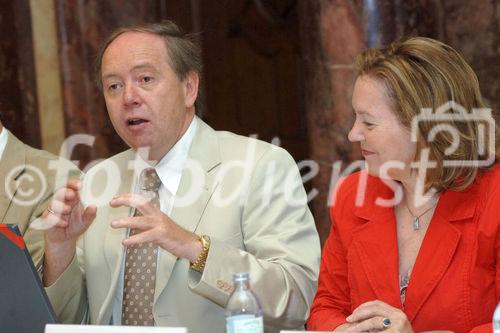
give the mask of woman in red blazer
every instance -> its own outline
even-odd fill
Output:
[[[359,74],[354,87],[352,103],[357,118],[349,134],[350,141],[359,142],[368,169],[346,177],[337,187],[331,207],[332,231],[324,247],[318,289],[307,325],[309,330],[414,332],[419,331],[490,332],[492,316],[500,297],[500,168],[496,163],[495,123],[483,104],[476,75],[459,54],[449,46],[431,39],[417,37],[394,43],[385,48],[368,50],[358,57]]]

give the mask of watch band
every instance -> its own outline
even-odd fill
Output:
[[[194,270],[199,272],[202,273],[204,269],[208,255],[208,254],[210,247],[210,240],[209,236],[205,235],[201,235],[200,237],[199,235],[199,241],[201,242],[202,246],[202,251],[195,262],[191,263],[190,267]]]

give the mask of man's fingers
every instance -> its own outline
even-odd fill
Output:
[[[139,233],[129,237],[122,241],[123,246],[128,246],[152,242],[156,239],[152,231],[146,231]]]
[[[95,218],[97,213],[97,207],[93,205],[90,205],[84,209],[82,216],[82,220],[87,226],[91,224]]]
[[[37,230],[47,230],[55,227],[59,227],[63,228],[68,226],[68,221],[54,214],[49,214],[47,216],[36,218],[32,223],[31,222],[29,227],[34,229]]]
[[[54,193],[53,198],[55,200],[64,202],[68,201],[72,201],[75,199],[76,195],[76,191],[72,189],[65,187],[59,189]]]
[[[151,224],[146,219],[142,217],[130,217],[126,218],[123,218],[115,220],[111,222],[111,226],[116,229],[117,228],[126,228],[142,230],[146,230],[151,228]]]
[[[75,178],[69,179],[65,186],[71,189],[72,189],[77,192],[81,189],[82,184],[80,180]]]
[[[54,200],[48,204],[47,210],[50,214],[48,215],[66,215],[70,214],[73,208],[74,207],[63,202],[55,200]]]
[[[141,214],[146,215],[152,214],[155,210],[154,206],[150,204],[150,199],[137,194],[131,193],[123,193],[114,197],[110,203],[111,207],[117,207],[126,206],[134,208],[138,210]]]
[[[66,184],[64,187],[58,189],[54,194],[54,199],[56,199],[62,201],[72,200],[74,199],[81,188],[81,181],[77,179],[70,179]]]

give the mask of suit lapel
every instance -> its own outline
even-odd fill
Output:
[[[407,293],[405,304],[405,311],[410,321],[414,319],[425,302],[431,294],[443,277],[451,263],[460,241],[461,233],[459,229],[453,226],[453,222],[472,218],[475,212],[479,194],[477,185],[473,184],[467,189],[460,192],[446,191],[441,197],[421,246],[415,263],[412,271]]]
[[[353,232],[353,244],[358,254],[367,279],[377,298],[386,302],[395,307],[401,308],[398,286],[398,253],[396,229],[396,223],[393,207],[382,207],[374,202],[378,196],[385,199],[389,199],[393,197],[392,191],[386,186],[378,180],[372,177],[368,177],[367,190],[366,189],[365,203],[361,206],[355,208],[355,215],[368,221]]]
[[[171,217],[173,221],[185,229],[191,232],[195,232],[211,196],[217,187],[214,171],[221,161],[220,156],[218,140],[215,131],[198,118],[198,128],[190,148],[187,162],[189,166],[184,168],[183,172],[172,211]],[[156,278],[155,297],[155,302],[165,288],[169,280],[177,258],[166,251],[160,250],[159,266],[162,273]],[[193,175],[202,174],[202,179],[196,179]]]
[[[23,143],[10,133],[8,133],[8,140],[1,159],[0,168],[0,173],[4,181],[0,189],[0,220],[3,224],[7,211],[11,204],[13,196],[14,196],[17,190],[17,178],[24,172],[25,166],[26,155]],[[8,194],[5,190],[6,188],[11,189],[12,193]],[[16,170],[14,174],[9,174],[12,170]]]

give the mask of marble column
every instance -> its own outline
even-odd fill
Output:
[[[65,122],[62,104],[60,72],[59,69],[59,59],[54,4],[54,0],[30,0],[32,34],[34,53],[38,107],[40,136],[43,149],[55,154],[59,154],[63,143],[65,139]]]
[[[323,242],[327,237],[329,228],[328,205],[328,196],[335,163],[343,168],[351,161],[358,157],[357,149],[348,142],[347,135],[353,116],[350,105],[350,98],[354,77],[352,62],[354,56],[364,48],[364,38],[360,13],[360,7],[355,6],[351,1],[305,1],[299,1],[299,8],[301,27],[302,48],[304,55],[304,83],[309,141],[310,158],[319,164],[320,170],[318,175],[313,179],[312,184],[319,192],[318,196],[312,201],[312,208],[318,231]]]

